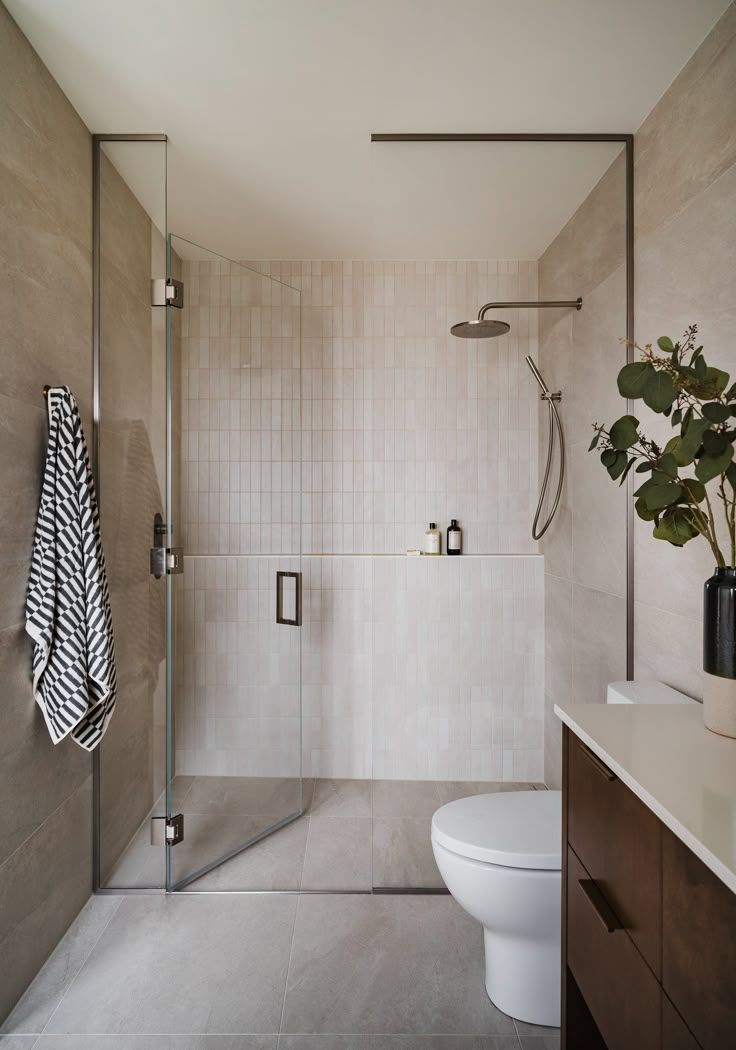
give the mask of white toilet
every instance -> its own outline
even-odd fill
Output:
[[[485,984],[489,997],[499,1009],[517,1019],[541,1025],[558,1026],[560,1022],[561,841],[561,793],[557,791],[526,791],[476,795],[449,803],[435,812],[432,823],[432,844],[436,863],[448,889],[461,906],[484,926],[485,958]],[[607,703],[667,704],[694,703],[690,698],[657,681],[641,682],[616,682],[608,686]]]
[[[478,795],[454,801],[440,808],[432,819],[432,844],[436,863],[450,893],[466,911],[483,925],[485,948],[485,986],[491,1001],[506,1014],[531,1023],[558,1027],[560,1020],[561,841],[561,793],[557,791],[521,791]]]

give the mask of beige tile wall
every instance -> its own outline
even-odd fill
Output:
[[[91,138],[86,128],[0,3],[0,198],[4,215],[0,227],[0,311],[4,331],[0,349],[0,711],[0,1019],[5,1016],[71,922],[91,892],[91,757],[69,739],[53,747],[30,690],[31,647],[24,630],[24,605],[46,439],[46,411],[41,388],[46,384],[69,384],[74,391],[89,435],[91,400]]]
[[[453,516],[462,522],[467,553],[522,553],[536,550],[528,528],[536,497],[536,392],[522,358],[536,351],[537,316],[529,311],[505,311],[512,328],[509,336],[491,341],[458,340],[448,335],[451,323],[474,316],[485,301],[536,298],[536,264],[493,260],[480,262],[276,262],[252,264],[301,292],[301,407],[303,471],[299,472],[298,318],[294,299],[280,285],[238,275],[237,267],[207,262],[183,262],[187,293],[183,337],[184,374],[183,512],[187,549],[193,553],[273,553],[299,550],[299,514],[303,522],[303,551],[311,553],[396,553],[420,545],[430,519],[445,527]]]
[[[307,775],[534,779],[542,774],[542,563],[503,555],[536,551],[529,530],[536,498],[536,390],[522,358],[536,351],[537,316],[528,311],[508,311],[511,335],[483,343],[450,337],[450,324],[475,315],[485,300],[536,298],[536,265],[525,261],[442,262],[286,261],[249,263],[255,273],[223,261],[185,261],[186,302],[182,340],[183,442],[183,529],[191,568],[183,589],[185,655],[177,701],[177,769],[182,773],[293,774],[299,762],[298,665],[289,629],[273,625],[274,575],[302,545],[305,553],[304,702],[303,766]],[[432,587],[431,568],[384,556],[420,546],[429,519],[445,527],[453,516],[462,522],[466,555],[484,553],[483,561],[441,562]]]
[[[595,456],[586,454],[589,420],[613,421],[625,408],[615,389],[615,375],[623,360],[616,339],[625,332],[623,279],[623,174],[619,158],[539,261],[540,296],[556,292],[586,297],[581,315],[554,320],[540,329],[540,357],[553,382],[569,392],[563,404],[571,449],[571,468],[560,521],[540,545],[546,560],[545,775],[551,787],[560,783],[560,729],[551,707],[556,701],[603,702],[605,682],[625,675],[625,506],[623,495],[607,478]],[[635,135],[635,197],[636,337],[641,342],[653,342],[661,333],[677,338],[689,323],[697,322],[710,361],[733,374],[736,369],[736,5],[732,4]],[[650,537],[651,527],[637,520],[635,535],[635,677],[659,679],[696,697],[701,695],[702,584],[713,568],[707,547],[697,540],[681,551]],[[659,423],[639,401],[636,410],[644,428],[657,435]]]

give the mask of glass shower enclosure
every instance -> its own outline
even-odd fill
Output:
[[[260,264],[242,265],[168,231],[166,136],[95,136],[95,410],[93,443],[112,605],[119,681],[117,709],[95,758],[95,889],[207,890],[219,888],[223,861],[229,861],[228,889],[279,889],[277,872],[248,860],[248,848],[302,813],[301,558],[301,336],[299,291],[268,275]]]

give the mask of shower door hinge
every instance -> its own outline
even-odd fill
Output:
[[[164,574],[181,574],[184,570],[184,554],[183,547],[165,547],[165,540],[167,529],[160,512],[154,516],[153,539],[153,545],[150,550],[150,572],[156,579],[160,579]]]
[[[178,844],[184,840],[184,815],[181,813],[168,817],[151,817],[151,845],[168,845],[173,846]],[[158,829],[158,825],[163,825],[164,837],[162,842]]]
[[[150,549],[150,559],[151,573],[157,580],[165,574],[180,574],[184,572],[184,552],[182,547],[162,547],[157,546]]]
[[[171,278],[156,278],[151,280],[151,306],[165,306],[170,305],[180,309],[184,306],[184,285],[181,281]]]

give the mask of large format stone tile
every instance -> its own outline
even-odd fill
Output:
[[[626,598],[606,594],[573,584],[572,599],[572,703],[605,703],[607,686],[610,682],[626,679]]]
[[[318,779],[315,784],[311,810],[312,815],[338,817],[370,817],[372,813],[371,780]]]
[[[91,891],[92,851],[92,794],[90,777],[59,806],[31,837],[26,840],[5,862],[0,870],[0,1017],[6,1017],[88,899]]]
[[[442,888],[444,884],[435,863],[431,843],[431,818],[375,818],[373,832],[373,886],[378,887],[409,888]]]
[[[38,1045],[38,1035],[4,1036],[0,1035],[0,1050],[31,1050],[34,1046]]]
[[[57,745],[52,744],[41,710],[33,698],[31,679],[31,661],[32,643],[21,623],[0,633],[0,693],[3,709],[3,730],[0,736],[0,782],[3,801],[0,807],[0,864],[36,831],[54,809],[84,783],[91,771],[90,755],[68,738]]]
[[[123,898],[103,895],[91,897],[35,978],[2,1027],[2,1033],[41,1033],[53,1012],[119,907]]]
[[[281,1034],[279,1041],[279,1050],[519,1050],[519,1041],[515,1035],[483,1036],[433,1035],[309,1035],[305,1034],[295,1035]]]
[[[338,890],[369,891],[372,885],[372,820],[367,817],[337,817],[312,815],[309,819],[309,827],[301,883],[301,890]]]
[[[265,777],[208,776],[194,778],[191,789],[186,799],[186,809],[188,813],[214,814],[262,814],[273,815],[275,819],[281,819],[303,808],[308,809],[311,802],[313,783],[310,778],[303,780],[301,786],[297,778]]]
[[[36,1046],[41,1050],[277,1050],[278,1034],[217,1035],[173,1035],[169,1034],[141,1035],[56,1035],[42,1035]]]
[[[259,841],[191,884],[190,889],[194,891],[215,890],[298,890],[300,886],[310,818],[305,815]],[[173,851],[175,878],[178,881],[264,830],[267,826],[263,818],[243,816],[211,817],[192,815],[185,818],[185,840]]]
[[[221,1033],[274,1032],[279,1026],[297,898],[290,896],[214,896],[139,896],[126,898],[48,1024],[47,1033]]]
[[[282,1032],[461,1034],[514,1034],[513,1022],[492,1005],[485,992],[482,930],[450,897],[306,896],[299,900],[282,1026]]]
[[[375,780],[372,785],[373,817],[380,818],[418,817],[433,815],[439,805],[439,794],[436,782],[430,781],[387,780]]]

